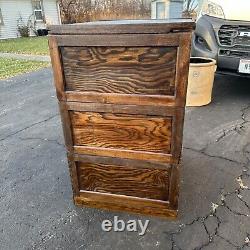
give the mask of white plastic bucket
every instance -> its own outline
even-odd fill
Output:
[[[201,106],[209,104],[211,102],[213,85],[214,80],[215,72],[217,68],[215,60],[210,58],[195,57],[191,57],[190,62],[189,74],[188,83],[187,93],[186,106]]]

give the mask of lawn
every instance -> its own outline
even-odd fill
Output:
[[[4,79],[15,76],[20,74],[29,72],[34,71],[41,68],[46,67],[50,65],[48,62],[42,62],[34,61],[20,60],[12,59],[0,58],[0,79]]]
[[[47,55],[49,54],[48,45],[48,38],[46,37],[30,37],[28,38],[18,38],[14,39],[0,40],[0,52],[5,52],[21,54],[43,55]]]

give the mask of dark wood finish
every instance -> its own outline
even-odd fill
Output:
[[[169,191],[169,201],[171,205],[172,209],[178,210],[179,187],[180,183],[179,174],[180,168],[180,164],[174,164],[176,165],[172,165],[171,170],[170,182]]]
[[[158,46],[168,46],[172,47],[179,46],[179,40],[180,36],[177,32],[173,34],[168,34],[168,36],[161,34],[140,34],[140,36],[136,36],[133,34],[121,34],[123,35],[116,34],[113,40],[114,36],[108,35],[102,35],[102,39],[100,39],[100,35],[75,35],[73,40],[71,35],[55,35],[54,37],[57,41],[58,46],[63,47],[67,47],[72,46],[70,47],[87,46],[101,46],[108,47],[106,46],[119,47],[136,47],[134,46],[142,47],[149,46],[153,47]]]
[[[177,52],[177,47],[100,47],[63,47],[61,51],[64,70],[66,90],[73,91],[103,93],[131,94],[150,95],[168,95],[173,96],[175,93],[175,76]]]
[[[59,102],[59,109],[60,111],[62,124],[65,142],[66,150],[67,150],[67,154],[69,169],[72,185],[73,194],[76,195],[80,194],[79,193],[79,190],[77,174],[76,165],[74,160],[74,156],[73,143],[71,132],[71,123],[69,113],[67,109],[66,103],[62,101],[63,102]]]
[[[195,26],[194,22],[190,19],[185,19],[155,20],[152,19],[148,20],[130,20],[108,21],[90,22],[86,23],[70,25],[57,25],[49,26],[50,34],[68,35],[91,34],[159,34],[176,33],[186,31],[192,31]]]
[[[129,159],[115,157],[111,157],[95,156],[88,155],[74,154],[74,161],[84,163],[90,163],[90,162],[94,164],[114,165],[122,166],[124,167],[128,167],[132,166],[138,168],[145,168],[160,169],[165,170],[171,168],[171,165],[167,163],[156,162],[150,161],[131,159],[133,160]]]
[[[63,71],[62,67],[60,54],[57,41],[55,37],[49,37],[49,44],[51,60],[54,76],[54,80],[57,96],[58,100],[60,101],[64,101],[66,100],[65,93],[65,87],[64,82]]]
[[[129,114],[140,115],[148,115],[162,117],[170,117],[174,116],[184,110],[182,108],[167,106],[155,106],[133,105],[125,105],[94,103],[69,102],[67,102],[67,109],[70,111],[75,111],[103,113]]]
[[[134,196],[142,198],[154,199],[159,200],[168,201],[169,189],[169,178],[170,178],[168,170],[164,170],[155,168],[138,168],[131,166],[122,166],[102,164],[84,163],[79,162],[77,165],[79,188],[84,191],[91,191],[95,192],[116,194],[121,195]]]
[[[187,82],[187,78],[189,69],[190,51],[190,46],[187,46],[191,40],[192,33],[183,33],[181,37],[180,38],[178,50],[177,60],[176,75],[176,97],[181,97],[183,98],[178,98],[178,102],[177,106],[185,107],[186,102]]]
[[[130,212],[154,216],[173,218],[177,218],[177,210],[171,208],[169,202],[159,201],[161,200],[155,200],[143,198],[120,195],[109,194],[92,192],[88,191],[81,191],[79,196],[74,197],[75,204],[81,206],[93,207],[103,209],[121,211]]]
[[[179,182],[179,170],[182,146],[182,138],[189,60],[191,32],[195,25],[189,20],[138,20],[136,21],[117,21],[57,26],[50,27],[50,34],[49,43],[54,73],[55,85],[61,114],[75,204],[76,205],[176,218],[178,210]]]
[[[67,105],[68,110],[79,111],[83,111],[84,116],[88,115],[88,119],[85,117],[83,122],[79,121],[79,125],[78,132],[75,138],[83,138],[87,140],[90,136],[94,137],[98,140],[98,134],[94,135],[94,131],[101,131],[101,136],[104,136],[101,140],[102,145],[98,147],[95,143],[95,140],[91,140],[92,145],[88,144],[88,145],[75,142],[74,145],[75,145],[74,149],[76,153],[94,155],[123,157],[129,159],[144,159],[153,161],[157,161],[165,163],[179,163],[179,158],[181,153],[182,135],[184,113],[183,108],[146,106],[124,105],[101,104],[95,103],[88,103],[68,102]],[[122,132],[121,125],[125,126],[128,125],[134,139],[136,144],[138,140],[134,136],[140,136],[140,141],[140,145],[135,144],[136,149],[117,147],[118,148],[106,147],[103,145],[105,136],[106,137],[106,141],[110,142],[112,132],[117,138]],[[166,144],[168,140],[172,140],[168,144],[171,145],[171,151],[160,152],[156,151],[157,147],[154,145],[154,151],[150,151],[149,148],[142,148],[142,139],[150,137],[150,143],[146,143],[149,147],[154,141],[152,140],[158,132],[163,132],[162,130],[154,129],[155,121],[160,119],[162,121],[169,121],[169,125],[170,127],[168,133],[160,134],[160,138],[156,137],[158,141],[163,136],[169,135],[169,137],[164,139],[164,144],[160,143],[164,149],[167,149]],[[94,119],[94,123],[89,122],[92,112],[100,118],[102,113],[125,114],[130,114],[130,116],[129,123],[123,114],[122,121],[119,121],[116,116],[108,125],[106,121],[102,119]],[[147,128],[146,130],[139,126],[142,136],[138,133],[134,133],[136,128],[138,127],[137,121],[140,121],[145,120],[142,124]],[[120,145],[126,139],[122,133],[122,138],[118,140]],[[154,131],[153,138],[150,134],[150,128]],[[84,126],[84,130],[81,134],[81,127]],[[72,119],[72,126],[74,126],[74,119]],[[164,124],[164,131],[168,127]],[[130,138],[129,142],[133,144],[134,143]],[[135,124],[131,125],[131,120]],[[74,133],[74,128],[72,127],[73,135]],[[133,126],[133,130],[129,127]],[[105,133],[105,129],[109,131]],[[138,119],[138,116],[143,118]],[[147,123],[146,119],[150,120]],[[102,128],[99,126],[105,126]]]
[[[74,146],[74,153],[79,154],[84,154],[100,156],[111,157],[116,157],[128,159],[146,160],[154,162],[169,163],[178,163],[180,159],[174,159],[171,154],[156,153],[141,151],[128,150],[104,148],[98,147],[78,146]]]
[[[105,113],[83,112],[78,112],[72,111],[70,113],[72,125],[72,132],[74,140],[74,145],[79,146],[98,147],[103,148],[120,149],[151,152],[163,153],[167,154],[170,153],[172,122],[171,118],[167,118],[147,116],[131,115]]]
[[[163,106],[174,106],[178,107],[184,104],[180,97],[178,100],[177,98],[172,96],[152,95],[135,95],[131,94],[128,99],[128,95],[124,94],[101,93],[81,92],[77,92],[67,91],[66,93],[66,97],[67,101],[71,102],[100,103],[109,104],[107,103],[116,104],[121,104],[136,105],[138,106],[142,105]]]
[[[176,114],[173,118],[172,134],[171,153],[175,163],[179,163],[180,161],[181,154],[182,148],[183,127],[184,123],[184,116],[185,110],[183,109],[178,109],[178,113],[177,111]]]

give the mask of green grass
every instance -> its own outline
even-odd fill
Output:
[[[30,61],[24,60],[8,59],[4,58],[0,58],[0,79],[4,79],[15,76],[21,74],[31,72],[41,68],[49,66],[49,63],[47,62]]]
[[[18,38],[14,39],[0,40],[0,52],[4,52],[20,54],[42,55],[47,55],[49,54],[48,43],[48,38],[46,37],[30,37],[28,38]]]

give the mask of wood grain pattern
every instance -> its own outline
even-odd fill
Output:
[[[177,100],[180,106],[185,107],[186,102],[186,98],[188,78],[189,67],[190,57],[191,47],[190,40],[191,42],[192,33],[188,32],[183,32],[181,38],[180,36],[180,41],[177,54],[177,58],[176,77],[176,96],[178,100]]]
[[[71,35],[88,34],[96,35],[97,34],[155,34],[179,33],[182,31],[191,31],[195,28],[195,23],[190,19],[160,19],[138,20],[120,20],[92,22],[74,24],[74,25],[48,25],[49,34]]]
[[[167,118],[144,116],[136,115],[138,116],[129,115],[105,113],[81,112],[74,112],[70,112],[72,124],[73,135],[74,141],[74,145],[78,145],[107,148],[132,150],[139,151],[144,151],[164,153],[169,153],[171,148],[171,128],[172,130],[171,118]]]
[[[133,150],[121,149],[115,149],[98,147],[78,146],[74,146],[74,153],[77,154],[90,155],[95,156],[114,157],[128,159],[149,161],[157,163],[166,163],[175,164],[179,162],[179,159],[177,159],[173,158],[172,154],[157,153],[153,152]]]
[[[53,70],[54,79],[54,83],[56,90],[58,100],[66,101],[65,94],[65,89],[62,64],[61,65],[60,57],[60,53],[57,41],[55,37],[49,37],[49,41],[48,41],[51,59],[51,62]]]
[[[64,69],[66,89],[70,91],[82,91],[102,93],[138,94],[157,95],[168,95],[173,96],[175,92],[175,73],[177,48],[173,47],[87,47],[62,47],[61,50]]]
[[[159,105],[167,107],[169,106],[172,107],[176,106],[179,107],[183,107],[185,106],[181,106],[183,102],[184,101],[179,102],[179,97],[172,96],[156,95],[142,95],[130,94],[129,99],[127,94],[102,93],[87,92],[66,91],[66,97],[67,101],[72,102],[96,103],[113,104],[117,104],[138,105],[136,106],[145,105],[149,105],[157,107]]]
[[[68,108],[67,110],[67,106],[65,102],[61,101],[60,103],[59,101],[59,109],[61,117],[62,124],[64,136],[65,144],[67,152],[67,156],[69,169],[71,179],[73,194],[78,196],[79,192],[78,180],[77,176],[76,167],[74,159],[73,147],[73,143],[71,131],[71,123]]]
[[[166,170],[169,172],[172,165],[167,163],[156,162],[143,160],[138,160],[113,157],[95,156],[90,155],[86,155],[74,154],[74,160],[75,162],[88,163],[98,164],[105,165],[113,165],[127,167],[133,166],[133,167],[137,168],[158,169]]]
[[[68,110],[75,111],[91,112],[102,113],[126,114],[135,115],[147,115],[157,117],[172,117],[183,111],[183,108],[174,107],[143,105],[127,105],[113,104],[93,103],[71,102],[67,102],[67,106]]]
[[[140,34],[138,37],[133,34],[116,34],[115,37],[108,34],[100,36],[99,34],[87,35],[74,35],[74,37],[72,40],[72,36],[66,35],[57,35],[53,36],[57,39],[58,46],[63,47],[77,47],[81,46],[94,47],[108,47],[106,46],[115,47],[143,47],[147,46],[152,47],[156,46],[179,47],[179,42],[180,34],[176,33],[172,33],[167,35],[163,34]]]
[[[167,170],[140,168],[136,168],[131,166],[127,167],[113,165],[101,164],[83,163],[77,162],[78,177],[78,181],[80,186],[80,190],[91,191],[105,193],[117,194],[152,199],[167,201],[168,200],[169,184],[169,174]]]
[[[176,163],[179,163],[182,151],[182,145],[183,133],[184,117],[185,113],[185,109],[178,109],[176,110],[176,114],[177,115],[173,116],[172,136],[172,140],[171,149],[172,156],[176,161]]]
[[[172,208],[177,210],[178,209],[179,197],[180,179],[180,171],[181,163],[173,165],[172,166],[170,171],[171,173],[170,179],[169,192],[169,201],[171,205]]]
[[[83,24],[56,26],[51,27],[49,43],[55,79],[55,84],[62,120],[75,204],[81,206],[86,206],[111,210],[124,211],[171,218],[176,218],[178,211],[179,181],[179,166],[181,157],[182,139],[188,71],[189,65],[191,32],[195,24],[190,20],[174,20],[150,20],[98,22]]]
[[[163,217],[166,218],[166,217],[174,219],[177,218],[178,210],[172,209],[170,204],[168,202],[143,198],[133,197],[121,195],[108,194],[92,192],[88,191],[81,191],[79,196],[74,197],[75,204],[79,206],[86,206],[104,209],[110,210],[130,212],[147,215]]]

